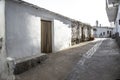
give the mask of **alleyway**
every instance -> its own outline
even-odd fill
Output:
[[[48,59],[43,63],[32,69],[26,72],[16,76],[16,80],[118,80],[116,79],[120,78],[120,58],[119,49],[114,40],[112,39],[103,39],[100,41],[92,42],[85,45],[75,47],[68,50],[65,50],[54,54],[50,54]]]
[[[85,63],[82,63],[78,62],[78,63],[74,68],[69,75],[66,80],[120,80],[120,58],[119,49],[114,40],[110,39],[106,39],[108,40],[104,40],[96,52],[95,52],[93,56],[87,57],[85,61],[83,62]],[[82,57],[85,58],[85,56]]]

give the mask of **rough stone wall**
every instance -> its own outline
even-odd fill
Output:
[[[73,21],[71,27],[72,25],[72,45],[80,43],[81,36],[79,35],[81,34],[80,31],[80,23],[77,21]]]
[[[78,21],[73,21],[71,27],[72,25],[72,45],[80,43],[81,39],[81,31],[82,23]]]
[[[88,33],[88,41],[90,39],[91,35],[91,28],[89,27],[87,27]]]
[[[82,23],[78,21],[73,21],[71,27],[72,25],[72,45],[77,44],[83,41],[93,40],[92,37],[92,30],[91,32],[92,27],[90,25]]]

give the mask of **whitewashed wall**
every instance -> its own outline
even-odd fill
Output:
[[[16,4],[10,1],[6,1],[6,38],[7,52],[8,56],[15,58],[22,58],[28,56],[30,56],[40,53],[40,17],[35,14],[36,11],[33,9],[26,6],[22,6],[21,4]]]
[[[5,79],[6,80],[8,76],[8,71],[6,59],[5,45],[5,1],[4,0],[0,0],[0,38],[3,38],[3,41],[1,42],[0,43],[2,47],[2,49],[0,49],[0,80],[3,79]]]
[[[119,25],[119,20],[120,20],[120,4],[118,8],[118,13],[117,13],[116,22],[115,22],[116,32],[118,32],[120,34],[120,25]],[[120,36],[120,35],[119,36]]]
[[[59,51],[60,50],[64,48],[68,48],[70,43],[69,41],[71,40],[70,35],[71,35],[70,30],[71,29],[67,27],[70,25],[70,21],[58,15],[52,13],[43,9],[38,9],[31,7],[27,5],[22,4],[18,4],[18,3],[7,0],[6,5],[6,36],[7,42],[6,40],[7,50],[8,56],[10,56],[17,59],[25,57],[30,57],[28,56],[36,55],[41,53],[41,19],[45,20],[49,20],[52,21],[52,30],[53,48],[53,52]],[[66,44],[64,43],[67,42]]]
[[[71,45],[71,29],[69,24],[66,24],[58,20],[54,20],[54,41],[55,47],[55,51],[57,51],[67,48]]]
[[[97,29],[96,34],[97,36],[95,37],[109,37],[109,34],[107,34],[107,31],[109,31],[113,32],[113,29],[109,28],[106,28],[102,27],[104,28],[100,27],[95,28]],[[105,35],[104,36],[100,36],[101,32],[103,34],[104,31],[105,33]],[[111,34],[112,36],[112,33]]]

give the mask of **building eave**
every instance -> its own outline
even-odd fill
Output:
[[[106,8],[106,10],[109,22],[114,22],[116,19],[118,11],[118,7],[108,7],[110,8]]]
[[[80,23],[81,24],[87,25],[87,26],[89,25],[78,20],[73,19],[60,14],[46,9],[41,7],[28,2],[27,2],[23,0],[10,0],[16,2],[17,2],[17,3],[26,5],[32,7],[36,9],[45,11],[51,14],[53,14],[61,17],[72,22],[76,21]],[[89,27],[92,27],[90,24]]]
[[[119,0],[107,0],[108,4],[114,4],[118,3]]]
[[[50,13],[51,14],[53,14],[59,16],[63,18],[71,21],[75,21],[76,20],[65,16],[58,13],[56,13],[54,12],[41,7],[33,4],[25,1],[23,0],[10,0],[16,2],[17,2],[17,3],[26,5],[34,8],[39,10],[43,10]]]

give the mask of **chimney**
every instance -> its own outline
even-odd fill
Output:
[[[97,19],[96,21],[96,26],[97,28],[99,23]]]

